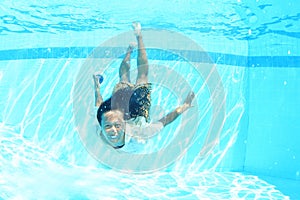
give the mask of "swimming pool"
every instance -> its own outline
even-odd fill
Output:
[[[299,65],[300,61],[299,6],[291,1],[284,4],[274,2],[248,1],[219,1],[185,2],[180,0],[175,2],[168,1],[134,2],[129,1],[115,3],[108,1],[97,3],[91,1],[69,2],[44,2],[14,3],[5,0],[1,6],[0,77],[0,153],[0,199],[118,199],[299,199],[300,175],[298,123],[299,111]],[[144,29],[144,38],[152,68],[150,81],[154,82],[153,101],[153,118],[169,111],[181,102],[189,88],[196,92],[196,99],[193,103],[194,107],[147,144],[152,151],[142,155],[121,154],[121,156],[109,151],[106,158],[100,157],[108,150],[98,145],[97,137],[91,137],[97,128],[93,110],[93,92],[92,73],[101,70],[104,75],[104,93],[106,98],[117,79],[117,69],[128,43],[133,39],[130,24],[134,21],[140,21]],[[115,158],[120,159],[123,163],[110,162]]]

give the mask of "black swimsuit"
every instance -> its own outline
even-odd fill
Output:
[[[127,120],[141,116],[145,117],[145,118],[148,123],[150,119],[149,114],[149,112],[151,104],[151,84],[147,83],[149,84],[143,84],[135,86],[130,86],[121,88],[115,91],[112,96],[101,104],[98,110],[98,115],[102,115],[105,111],[114,110],[116,109],[122,111],[124,114],[124,119]]]

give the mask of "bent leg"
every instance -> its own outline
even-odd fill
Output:
[[[135,46],[134,44],[130,44],[128,48],[127,49],[126,55],[125,56],[121,63],[119,70],[119,74],[120,82],[129,82],[130,84],[130,62],[131,54]]]
[[[148,71],[149,69],[148,60],[144,44],[141,32],[141,27],[140,23],[136,23],[138,22],[134,23],[133,24],[134,32],[137,40],[138,46],[137,64],[138,72],[136,83],[137,84],[149,83],[148,82]]]

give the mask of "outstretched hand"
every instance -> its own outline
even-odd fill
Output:
[[[192,91],[190,92],[189,93],[186,98],[184,102],[184,104],[186,104],[190,106],[191,106],[191,104],[195,96],[194,92]]]
[[[181,106],[179,106],[174,110],[170,113],[165,116],[161,119],[159,121],[163,123],[164,127],[165,126],[169,124],[175,120],[181,114],[189,108],[191,107],[191,104],[195,96],[194,92],[191,91],[187,96],[184,102]]]
[[[177,112],[180,114],[187,110],[187,109],[191,107],[191,104],[195,96],[194,92],[192,90],[187,96],[184,102],[181,106],[177,108]]]

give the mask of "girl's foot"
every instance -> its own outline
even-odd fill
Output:
[[[132,28],[133,26],[135,36],[141,36],[141,24],[138,22],[133,22],[132,24]]]
[[[132,52],[135,48],[137,45],[137,43],[133,42],[131,42],[128,47],[127,49],[127,53],[132,53]]]

